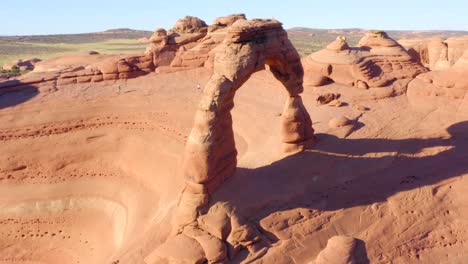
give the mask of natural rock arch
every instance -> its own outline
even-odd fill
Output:
[[[301,151],[315,142],[312,123],[299,95],[303,90],[303,70],[299,55],[288,39],[286,33],[279,22],[274,20],[251,20],[239,19],[228,28],[225,39],[215,50],[213,73],[204,90],[202,98],[196,113],[194,124],[186,145],[183,169],[186,183],[173,218],[173,232],[160,247],[156,248],[144,261],[149,264],[167,261],[198,263],[223,263],[232,258],[242,249],[247,249],[252,258],[257,258],[266,252],[266,245],[256,227],[236,212],[236,208],[228,204],[215,204],[208,206],[209,195],[215,191],[235,171],[237,164],[237,151],[235,146],[231,112],[234,106],[234,97],[236,92],[249,78],[255,72],[264,69],[267,64],[275,77],[282,82],[288,93],[282,117],[282,135],[283,151],[288,153]]]
[[[311,119],[305,108],[299,95],[303,90],[303,70],[299,55],[289,40],[286,33],[279,22],[275,20],[238,20],[229,28],[224,41],[217,49],[214,61],[213,74],[205,87],[203,95],[196,114],[194,124],[186,145],[183,170],[187,183],[182,195],[179,204],[177,220],[179,228],[196,220],[198,216],[197,210],[208,203],[208,195],[218,188],[223,181],[234,173],[237,165],[237,151],[235,145],[232,124],[231,110],[234,106],[234,97],[236,92],[249,78],[254,72],[264,69],[267,64],[271,72],[285,87],[289,95],[286,101],[282,117],[282,141],[285,152],[299,152],[314,142],[314,138]]]

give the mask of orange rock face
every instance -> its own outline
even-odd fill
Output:
[[[468,80],[466,77],[468,73],[468,49],[463,54],[452,67],[442,70],[433,71],[419,75],[414,80],[409,83],[407,95],[413,103],[426,107],[438,108],[461,113],[468,113]]]
[[[157,68],[157,72],[164,73],[190,69],[198,67],[213,67],[214,48],[221,44],[226,34],[228,27],[238,20],[245,20],[245,15],[241,14],[237,14],[215,19],[212,26],[208,27],[205,23],[194,18],[186,18],[179,21],[166,35],[156,32],[151,39],[154,39],[153,44],[149,46],[146,52],[148,54],[152,54],[154,62]]]
[[[209,196],[227,179],[232,176],[237,166],[237,151],[235,146],[231,110],[234,106],[234,97],[236,92],[250,77],[254,73],[263,69],[267,64],[273,75],[283,84],[289,95],[283,109],[281,131],[283,146],[286,153],[298,152],[313,144],[315,139],[311,120],[303,104],[299,94],[303,91],[302,83],[303,73],[299,55],[290,42],[280,23],[275,20],[249,20],[239,19],[228,28],[223,42],[217,49],[213,66],[213,74],[205,87],[195,118],[194,124],[186,145],[184,169],[187,184],[182,194],[175,220],[176,233],[191,236],[190,226],[195,223],[202,230],[227,243],[232,252],[239,247],[248,247],[260,239],[253,227],[237,219],[233,209],[226,208],[210,209],[206,216],[200,214],[200,210],[207,206]],[[206,240],[199,240],[193,236],[192,244],[198,241],[205,250],[206,257],[211,263],[212,247],[204,244]],[[177,256],[167,257],[157,251],[148,259],[148,263],[157,263],[163,259],[172,259]],[[228,257],[225,252],[215,254],[217,259],[221,256]]]
[[[444,70],[455,64],[458,60],[468,48],[468,36],[461,37],[452,37],[447,39],[437,38],[424,38],[402,39],[397,41],[405,47],[413,58],[432,70]]]
[[[401,45],[389,37],[385,32],[379,31],[370,31],[359,41],[359,47],[353,48],[349,47],[344,38],[339,38],[324,49],[310,55],[303,60],[303,64],[306,72],[305,81],[305,85],[319,86],[325,84],[324,79],[329,79],[335,82],[362,87],[380,87],[389,85],[399,79],[405,79],[412,78],[421,73],[427,71],[423,66],[412,58]]]

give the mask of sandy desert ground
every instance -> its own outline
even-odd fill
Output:
[[[152,73],[136,78],[56,85],[50,90],[50,81],[0,89],[0,264],[46,264],[80,263],[85,264],[150,264],[147,256],[158,255],[161,263],[468,263],[468,93],[451,101],[444,96],[408,96],[404,87],[395,94],[395,86],[364,89],[336,82],[320,86],[305,85],[302,100],[312,120],[317,143],[300,154],[286,155],[281,151],[281,117],[288,92],[267,69],[257,72],[236,92],[232,114],[238,164],[236,172],[210,195],[208,221],[221,221],[217,213],[228,207],[258,231],[259,240],[218,262],[196,257],[213,250],[194,245],[186,234],[173,237],[173,220],[185,182],[182,170],[185,144],[189,137],[197,107],[213,70],[204,66],[181,71]],[[317,104],[317,97],[327,93],[340,93],[341,107]],[[336,124],[342,116],[348,119],[343,126]]]

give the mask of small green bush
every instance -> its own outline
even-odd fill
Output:
[[[21,71],[17,66],[13,66],[11,70],[0,70],[0,74],[11,74],[22,75],[27,73],[30,71]]]

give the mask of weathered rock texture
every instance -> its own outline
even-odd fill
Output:
[[[408,52],[413,58],[432,70],[441,70],[446,69],[455,64],[462,55],[464,51],[468,49],[468,36],[461,37],[454,37],[446,39],[438,38],[422,38],[402,39],[397,41],[408,50]]]
[[[19,85],[28,85],[48,82],[52,82],[51,86],[55,89],[60,86],[80,83],[99,82],[111,80],[128,79],[144,75],[154,71],[154,67],[150,56],[140,55],[131,56],[99,55],[92,55],[87,54],[83,55],[75,55],[58,58],[36,64],[36,69],[32,72],[21,76],[15,79],[11,79],[5,82],[0,83],[0,88],[14,88]]]
[[[468,73],[468,49],[464,53],[453,66],[443,70],[431,71],[417,76],[414,80],[409,83],[407,94],[411,101],[420,105],[427,107],[440,108],[446,110],[467,114],[468,112],[468,80],[466,77]]]
[[[214,54],[213,49],[219,45],[224,39],[228,29],[236,20],[245,20],[245,15],[241,14],[237,14],[215,19],[212,26],[207,26],[205,22],[196,18],[191,17],[187,17],[178,21],[172,30],[166,32],[160,29],[149,39],[152,43],[147,49],[146,54],[152,54],[154,63],[157,68],[157,72],[163,73],[206,66],[211,68]]]
[[[194,124],[186,145],[185,159],[183,168],[187,183],[180,200],[175,219],[178,234],[173,240],[194,244],[199,243],[204,250],[205,255],[200,257],[196,246],[187,246],[194,249],[191,261],[195,263],[206,260],[213,262],[227,258],[226,249],[232,255],[243,247],[255,251],[255,244],[262,239],[254,228],[236,216],[233,208],[211,207],[206,215],[201,215],[201,210],[208,205],[208,197],[236,170],[237,156],[232,125],[231,110],[234,106],[234,97],[236,92],[249,78],[252,74],[264,69],[267,64],[272,73],[284,86],[288,93],[282,116],[282,139],[285,153],[297,152],[314,143],[312,123],[299,95],[303,90],[303,70],[299,56],[279,22],[275,20],[246,20],[241,17],[229,27],[222,43],[217,49],[213,65],[213,73],[206,86],[196,114]],[[159,249],[147,259],[148,263],[156,263],[162,259],[172,259],[163,254],[164,250]],[[218,25],[230,24],[233,19],[218,19]],[[207,242],[219,244],[212,253],[214,245],[207,245]],[[206,239],[199,239],[199,237],[209,237]],[[197,232],[192,231],[195,225]],[[186,239],[188,235],[192,240]]]
[[[423,72],[428,71],[422,65],[410,56],[402,46],[392,39],[383,31],[370,31],[359,41],[359,47],[350,48],[343,37],[339,37],[324,49],[310,55],[303,60],[303,64],[306,72],[305,81],[305,85],[321,86],[328,80],[349,85],[353,85],[362,88],[386,86],[392,84],[395,80],[402,79],[413,78]]]
[[[313,264],[358,264],[358,263],[354,256],[354,251],[357,243],[355,239],[351,237],[343,236],[335,236],[330,238],[325,249],[321,251],[316,260]]]

